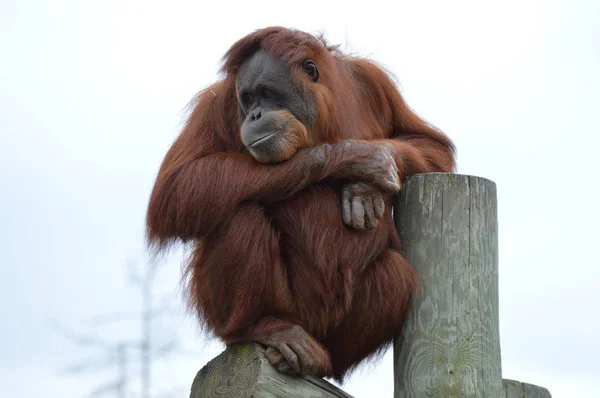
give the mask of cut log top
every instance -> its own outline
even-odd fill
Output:
[[[323,379],[309,376],[303,377],[290,376],[278,372],[267,360],[264,347],[255,343],[243,343],[229,346],[225,351],[211,361],[199,371],[193,383],[190,398],[274,398],[278,397],[301,398],[309,397],[314,398],[351,398],[353,397]]]

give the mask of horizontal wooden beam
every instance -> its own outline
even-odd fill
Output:
[[[192,386],[190,398],[274,398],[278,397],[299,398],[309,397],[314,398],[351,398],[353,397],[323,379],[309,376],[301,377],[287,375],[278,372],[267,360],[264,347],[255,343],[244,343],[229,346],[225,351],[211,361],[198,372]]]
[[[545,388],[530,384],[508,379],[503,379],[503,384],[504,394],[503,398],[551,398],[550,392]]]

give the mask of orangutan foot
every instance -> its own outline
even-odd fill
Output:
[[[326,376],[331,374],[331,362],[329,354],[320,344],[301,327],[297,325],[293,325],[288,329],[277,332],[270,336],[266,351],[267,360],[281,373],[292,374],[310,375],[320,377]]]

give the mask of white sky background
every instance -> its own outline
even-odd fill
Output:
[[[503,376],[545,386],[557,397],[600,397],[599,296],[600,291],[598,153],[600,142],[600,6],[598,1],[401,1],[285,2],[160,1],[4,0],[0,5],[0,299],[0,383],[5,397],[82,397],[113,375],[115,370],[73,378],[58,372],[66,365],[102,354],[73,345],[49,327],[52,319],[78,331],[89,331],[108,340],[135,336],[140,326],[136,322],[94,327],[90,321],[99,314],[140,308],[139,296],[128,283],[125,263],[129,257],[144,262],[143,225],[146,203],[161,159],[180,129],[185,105],[200,88],[214,81],[221,56],[234,41],[255,29],[277,24],[326,33],[330,41],[377,60],[393,70],[411,107],[453,138],[458,148],[459,172],[491,178],[499,187],[501,333]],[[186,352],[157,362],[153,379],[161,391],[178,391],[172,396],[185,396],[196,371],[221,350],[220,344],[203,344],[192,316],[175,315],[158,328],[157,339],[167,339],[175,330]],[[392,397],[392,362],[390,352],[382,362],[356,373],[343,388],[359,397]],[[182,309],[178,288],[181,257],[175,254],[162,266],[157,290]]]

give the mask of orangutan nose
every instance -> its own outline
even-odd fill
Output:
[[[251,121],[255,121],[261,118],[261,108],[262,107],[258,106],[251,111],[249,116]]]

